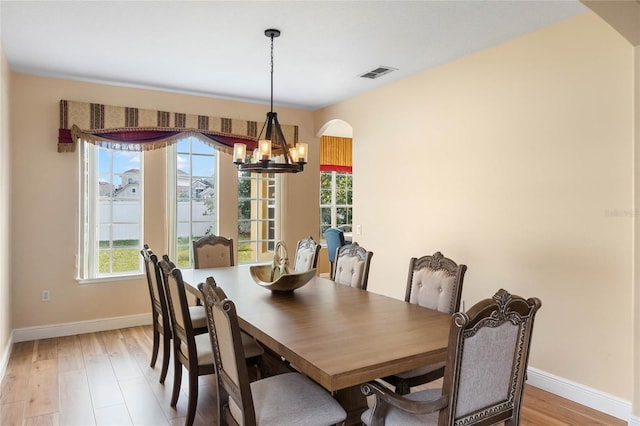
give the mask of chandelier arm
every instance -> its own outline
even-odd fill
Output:
[[[292,164],[294,163],[289,150],[289,147],[284,136],[282,131],[276,114],[274,112],[273,117],[279,145],[280,145],[284,155],[286,163]]]
[[[266,127],[266,129],[265,138],[272,141],[273,144],[273,119],[276,114],[272,112],[269,113],[267,113],[267,119],[265,123]]]

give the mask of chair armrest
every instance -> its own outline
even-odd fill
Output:
[[[360,387],[365,396],[375,395],[376,401],[373,410],[374,410],[373,417],[377,417],[377,412],[385,414],[389,405],[410,413],[417,414],[426,414],[438,411],[444,408],[448,405],[448,398],[445,394],[434,400],[416,401],[399,395],[377,382],[373,381],[364,384]]]

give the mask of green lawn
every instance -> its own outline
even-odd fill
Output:
[[[141,257],[139,249],[135,248],[136,249],[115,249],[112,251],[113,255],[113,272],[127,272],[138,271],[139,267],[140,257]],[[109,268],[110,252],[109,250],[100,250],[99,255],[99,273],[107,273],[111,272]]]
[[[141,256],[137,240],[121,240],[114,243],[114,249],[110,251],[113,253],[113,272],[130,272],[138,270]],[[99,269],[100,273],[107,273],[111,272],[109,268],[110,250],[107,250],[108,246],[108,242],[100,242],[99,263]],[[242,243],[238,248],[238,263],[245,263],[250,262],[253,258],[253,252],[250,243]],[[189,245],[179,245],[176,266],[183,268],[189,267]],[[180,243],[184,244],[187,240],[182,238]]]

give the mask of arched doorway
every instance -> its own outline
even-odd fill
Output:
[[[320,139],[320,197],[319,201],[320,217],[320,240],[324,245],[324,232],[330,228],[338,228],[343,230],[348,241],[352,241],[353,211],[353,188],[352,165],[352,144],[353,128],[346,122],[339,119],[333,119],[324,124],[316,134]],[[330,269],[326,250],[322,249],[318,266],[321,273],[327,273]]]

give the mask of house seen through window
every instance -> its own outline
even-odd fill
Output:
[[[139,152],[115,151],[103,148],[85,142],[80,145],[80,168],[81,172],[80,189],[81,193],[80,214],[80,229],[78,267],[78,278],[85,280],[97,279],[117,275],[126,275],[142,273],[142,264],[139,252],[143,235],[143,213],[141,193],[142,183],[142,157]]]

